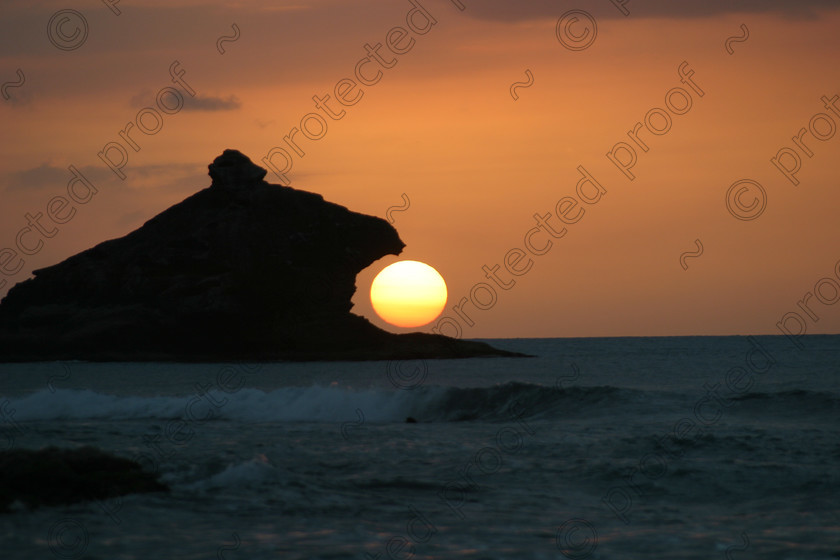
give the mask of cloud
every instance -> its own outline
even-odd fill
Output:
[[[198,95],[194,98],[183,94],[184,104],[181,110],[190,111],[230,111],[239,109],[242,106],[240,101],[235,95],[231,95],[226,98],[211,96]],[[155,94],[150,90],[146,89],[131,98],[130,103],[132,107],[139,109],[145,107],[155,107],[156,101]]]
[[[195,111],[223,111],[236,110],[241,108],[241,103],[237,97],[233,95],[226,98],[199,95],[195,97],[185,97],[184,110]]]
[[[121,186],[139,191],[146,190],[155,190],[163,192],[184,192],[193,193],[210,185],[210,179],[208,175],[206,163],[184,162],[186,163],[169,163],[128,166],[124,169],[128,179]]]
[[[17,192],[34,191],[50,189],[60,190],[65,188],[68,182],[74,178],[73,173],[69,170],[69,166],[56,166],[45,162],[40,166],[7,174],[4,178],[5,190],[9,192]],[[93,166],[75,167],[87,179],[96,185],[103,183],[109,178],[107,169]]]
[[[192,163],[168,163],[164,164],[152,164],[132,167],[132,172],[139,177],[144,178],[156,178],[167,177],[170,179],[188,177],[194,177],[197,175],[207,175],[206,164]]]
[[[630,17],[647,18],[671,18],[684,19],[709,17],[736,13],[775,14],[798,19],[811,19],[818,16],[819,11],[840,8],[840,4],[835,0],[803,0],[795,3],[788,0],[706,0],[699,2],[679,2],[672,0],[647,0],[643,2],[611,0],[617,5],[616,9],[599,10],[598,17],[621,18],[626,17],[617,7],[623,4],[626,10],[630,10]],[[559,17],[564,10],[558,7],[556,0],[531,0],[526,3],[513,3],[508,0],[491,0],[477,1],[461,0],[466,7],[464,14],[480,19],[503,21],[518,21]]]
[[[172,85],[168,70],[171,61],[180,60],[187,73],[185,79],[203,95],[222,94],[223,102],[209,110],[236,109],[225,96],[242,90],[254,85],[287,87],[292,83],[308,83],[341,72],[365,54],[364,41],[383,41],[385,32],[402,21],[412,5],[406,0],[355,0],[351,3],[344,0],[154,0],[149,2],[116,4],[122,15],[115,15],[102,1],[85,2],[73,8],[84,17],[90,30],[86,42],[70,53],[58,49],[46,36],[47,24],[56,12],[69,6],[61,0],[0,0],[0,60],[5,62],[0,84],[14,78],[18,66],[27,74],[27,86],[8,91],[20,102],[25,90],[37,92],[36,105],[83,96],[107,95],[111,99],[128,99],[143,87],[156,93],[162,85]],[[217,52],[216,41],[223,36],[232,37],[232,23],[237,22],[242,38],[225,44],[226,54]],[[439,11],[457,18],[458,8],[437,6]],[[218,82],[216,64],[224,64],[225,82]],[[74,22],[66,22],[63,33],[73,35]],[[209,78],[207,90],[196,82],[202,75]],[[349,61],[342,56],[347,49],[354,49]],[[29,85],[38,77],[38,89]],[[317,48],[302,47],[315,41]],[[194,110],[208,110],[198,104]],[[138,107],[155,106],[147,102]]]
[[[55,187],[67,182],[69,173],[67,169],[58,168],[48,164],[43,164],[37,167],[13,173],[8,177],[6,190],[11,191],[36,190],[51,187]]]
[[[118,182],[121,186],[134,189],[159,188],[195,191],[196,183],[200,186],[202,181],[199,177],[207,177],[206,164],[186,163],[169,163],[167,164],[129,166],[125,168],[128,179],[124,182]],[[59,191],[65,189],[68,182],[75,178],[67,166],[56,166],[49,163],[45,163],[40,166],[7,174],[2,180],[7,192],[15,193],[52,190]],[[101,190],[109,182],[118,181],[113,173],[106,166],[89,166],[75,167],[84,177]],[[207,178],[204,186],[209,186],[209,178]]]

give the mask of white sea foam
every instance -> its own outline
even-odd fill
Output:
[[[185,486],[186,490],[208,490],[217,488],[246,487],[258,486],[262,484],[275,482],[280,479],[280,472],[264,455],[260,454],[250,460],[229,465],[222,471],[207,478]]]
[[[312,386],[308,387],[288,387],[267,392],[256,389],[245,388],[233,393],[219,391],[176,397],[172,396],[146,397],[103,394],[88,390],[44,390],[22,397],[9,399],[8,408],[14,411],[14,419],[19,422],[66,419],[108,419],[112,420],[145,419],[232,420],[254,422],[287,421],[308,421],[321,422],[344,421],[357,416],[355,410],[364,410],[366,421],[379,422],[401,421],[443,392],[442,388],[419,391],[390,391],[378,389],[351,390],[334,386],[328,387]]]

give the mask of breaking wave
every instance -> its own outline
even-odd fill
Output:
[[[608,405],[630,400],[642,392],[606,386],[558,388],[526,383],[512,382],[491,387],[469,388],[430,386],[407,390],[392,391],[381,389],[356,390],[334,386],[288,387],[269,391],[247,388],[231,393],[212,391],[179,397],[171,396],[144,397],[103,394],[88,390],[43,390],[20,398],[10,399],[8,407],[14,411],[16,421],[81,420],[187,419],[195,421],[228,420],[255,422],[340,422],[357,416],[356,410],[363,410],[367,422],[403,422],[408,416],[423,421],[509,420],[514,417],[570,415],[586,410],[605,410]]]

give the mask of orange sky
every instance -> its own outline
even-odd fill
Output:
[[[829,2],[729,1],[694,3],[651,1],[618,1],[565,2],[535,0],[522,7],[508,1],[446,0],[237,2],[186,1],[38,3],[5,1],[0,26],[1,135],[0,170],[0,295],[38,268],[53,264],[103,240],[125,235],[159,212],[209,184],[206,166],[226,148],[240,149],[259,165],[276,147],[291,157],[290,183],[358,211],[384,217],[389,207],[411,205],[391,215],[406,247],[400,258],[430,263],[446,278],[450,297],[441,331],[466,337],[516,337],[778,333],[777,321],[791,332],[840,333],[840,251],[837,247],[840,165],[840,74],[838,70],[840,11]],[[742,179],[759,183],[767,197],[763,213],[751,220],[736,219],[727,209],[727,190]],[[368,291],[375,273],[398,258],[388,257],[358,275],[355,311],[384,326],[369,306]],[[536,214],[563,235],[541,256],[529,251],[524,238],[537,225]],[[761,209],[751,182],[733,187],[729,206],[747,217]],[[606,155],[621,141],[635,151],[632,182]],[[576,191],[581,167],[601,186],[600,200],[587,205]],[[74,202],[67,193],[71,164],[98,190],[93,196],[81,182],[73,183]],[[795,186],[770,160],[787,147],[779,165],[798,166]],[[110,147],[105,156],[115,163],[124,151],[123,181],[97,155]],[[529,237],[532,248],[542,249],[551,235],[542,229]],[[25,218],[41,212],[45,236]],[[704,254],[680,262],[681,254],[696,251],[699,238]],[[627,135],[636,126],[647,153]],[[276,152],[270,161],[280,170],[286,159]],[[511,84],[528,81],[527,70],[534,84],[511,91]],[[283,138],[305,125],[292,139],[302,156]],[[587,181],[583,195],[593,197],[599,192]],[[616,155],[623,162],[631,155],[620,147]],[[35,255],[22,255],[18,240]]]

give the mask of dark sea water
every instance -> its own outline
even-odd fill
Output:
[[[76,362],[0,365],[0,449],[93,446],[141,462],[170,486],[171,492],[0,515],[0,559],[296,559],[301,558],[638,559],[840,559],[840,336],[807,336],[799,349],[782,337],[703,337],[492,340],[497,347],[533,354],[534,358],[280,364],[97,364]]]

